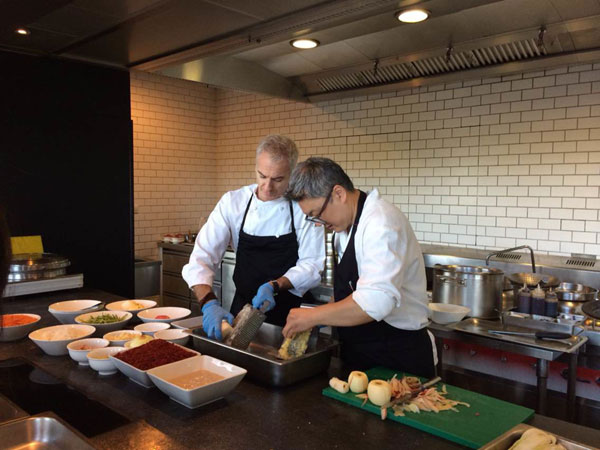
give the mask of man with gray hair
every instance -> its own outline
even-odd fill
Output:
[[[286,338],[318,325],[337,326],[342,347],[341,356],[349,369],[365,369],[380,365],[404,372],[429,377],[435,373],[432,343],[427,331],[428,315],[424,261],[418,242],[408,221],[399,209],[382,198],[376,189],[368,194],[354,188],[353,183],[340,166],[330,159],[313,157],[299,164],[292,174],[286,198],[298,202],[308,221],[320,224],[334,231],[334,302],[311,309],[299,308],[290,310],[283,333]]]
[[[290,309],[299,306],[302,301],[311,301],[309,290],[319,284],[324,262],[324,245],[323,230],[304,220],[304,215],[296,202],[286,200],[283,196],[288,186],[291,172],[299,158],[295,143],[285,136],[271,135],[264,138],[257,147],[256,158],[256,183],[224,194],[199,232],[188,264],[183,267],[182,274],[198,301],[203,312],[203,328],[209,337],[221,340],[222,320],[232,324],[233,318],[248,302],[256,308],[264,307],[267,311],[267,322],[282,326]],[[236,288],[236,292],[229,312],[219,304],[212,290],[214,275],[230,243],[236,252],[236,264],[233,278]]]

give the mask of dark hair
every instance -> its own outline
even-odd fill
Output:
[[[335,185],[340,185],[348,191],[354,191],[354,185],[348,176],[341,167],[337,163],[330,159],[321,157],[311,157],[297,165],[291,176],[288,189],[286,193],[286,198],[294,201],[298,201],[309,198],[327,197]]]

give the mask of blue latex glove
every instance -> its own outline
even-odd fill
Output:
[[[252,306],[257,309],[260,309],[264,302],[268,302],[268,306],[265,312],[273,309],[276,303],[274,299],[274,289],[271,283],[267,282],[259,287],[256,294],[252,300]]]
[[[222,308],[217,300],[211,300],[202,306],[203,320],[203,329],[209,338],[216,339],[222,341],[221,324],[224,319],[231,325],[233,324],[233,315]]]

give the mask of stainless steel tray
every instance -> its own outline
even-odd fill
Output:
[[[577,316],[562,314],[560,318],[554,319],[549,317],[532,315],[509,311],[507,312],[503,312],[502,317],[503,323],[506,325],[512,325],[533,330],[537,330],[568,333],[574,335],[580,334],[583,331],[581,326],[583,322],[573,319]]]
[[[503,324],[499,321],[488,320],[472,318],[469,318],[448,326],[454,330],[469,333],[488,338],[511,342],[552,351],[556,352],[571,353],[577,351],[581,345],[587,342],[588,338],[582,335],[574,336],[569,339],[561,340],[544,340],[526,336],[504,335],[490,334],[489,330],[500,330],[520,332],[534,332],[535,330],[519,326]]]
[[[84,450],[88,449],[93,450],[94,448],[86,439],[60,420],[57,416],[50,412],[46,412],[39,415],[17,420],[0,425],[0,440],[2,449],[13,450],[29,448],[42,449],[71,450]]]
[[[202,337],[198,338],[193,336],[194,347],[201,352],[244,368],[248,371],[247,376],[256,381],[273,386],[286,386],[317,374],[327,369],[329,365],[332,351],[338,344],[334,341],[321,335],[313,335],[309,341],[307,352],[303,356],[285,361],[277,359],[277,351],[283,341],[282,328],[265,322],[247,350],[240,350],[214,340],[207,338],[202,329],[202,316],[173,322],[173,326],[179,328],[189,328]]]
[[[482,450],[507,450],[520,438],[525,431],[534,427],[524,424],[519,424],[479,449]],[[597,448],[573,441],[552,433],[549,433],[557,437],[557,443],[562,445],[568,450],[598,450]]]

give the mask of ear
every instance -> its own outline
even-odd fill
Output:
[[[343,187],[339,185],[335,185],[333,189],[333,195],[338,198],[338,199],[341,203],[345,203],[347,200],[347,191]]]

